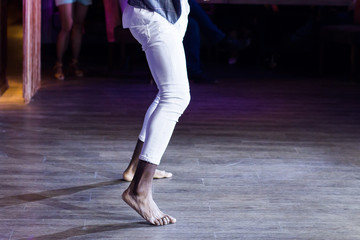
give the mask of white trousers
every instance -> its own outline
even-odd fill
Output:
[[[182,0],[182,15],[178,21],[174,24],[169,23],[166,19],[154,12],[127,6],[124,11],[123,18],[129,18],[123,20],[125,27],[129,27],[132,34],[142,46],[145,52],[148,64],[159,91],[155,99],[150,106],[147,111],[139,138],[144,144],[140,157],[141,160],[157,165],[158,166],[172,135],[175,126],[179,118],[189,104],[190,98],[189,84],[187,74],[185,55],[182,41],[187,27],[187,17],[189,10],[187,0]]]

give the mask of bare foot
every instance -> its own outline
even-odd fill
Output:
[[[156,169],[153,178],[156,179],[168,178],[172,177],[173,174],[169,172],[163,171],[165,170],[160,170]],[[123,174],[123,179],[126,181],[131,182],[134,176],[135,172],[130,169],[126,169],[124,173]]]
[[[160,226],[170,224],[176,223],[176,219],[168,215],[167,215],[160,211],[160,210],[156,204],[153,200],[151,194],[146,196],[147,195],[137,195],[131,194],[131,191],[129,187],[122,195],[122,199],[131,207],[141,216],[148,222],[154,225]]]
[[[168,178],[172,177],[173,174],[169,172],[163,171],[165,170],[160,170],[156,169],[155,173],[153,178],[156,179]]]

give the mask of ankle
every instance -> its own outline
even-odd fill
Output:
[[[62,62],[58,61],[55,63],[54,70],[54,77],[58,80],[64,80],[63,66]]]
[[[73,73],[76,77],[82,77],[84,76],[84,72],[80,69],[78,60],[73,58],[70,64],[70,68]]]
[[[153,164],[140,160],[139,160],[133,179],[129,187],[129,188],[135,196],[136,195],[141,195],[141,196],[145,195],[145,196],[152,192],[152,183],[154,174],[157,166]]]
[[[55,66],[56,67],[60,67],[60,69],[63,65],[64,64],[60,61],[56,61]]]
[[[63,64],[60,62],[56,62],[53,69],[55,70],[55,73],[62,74],[63,74]]]
[[[148,186],[139,185],[131,183],[129,187],[129,194],[134,197],[142,197],[140,198],[146,197],[150,194],[152,193],[152,188]]]
[[[129,169],[128,167],[129,171],[131,171],[135,176],[135,174],[137,167],[138,162],[136,162],[136,163],[131,165],[130,167],[129,165]]]

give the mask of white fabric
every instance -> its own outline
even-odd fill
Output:
[[[144,144],[140,158],[142,160],[158,165],[165,150],[169,142],[175,126],[179,118],[186,108],[190,100],[189,84],[188,82],[185,56],[182,41],[186,30],[187,22],[187,16],[189,12],[189,8],[187,0],[182,0],[182,14],[179,20],[174,24],[169,23],[168,21],[157,13],[142,9],[138,9],[131,6],[126,7],[123,14],[123,26],[128,27],[133,35],[139,42],[145,52],[148,64],[159,91],[155,99],[148,109],[139,138]]]

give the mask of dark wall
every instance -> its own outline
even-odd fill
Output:
[[[2,95],[4,91],[8,88],[8,85],[6,77],[7,47],[7,2],[6,0],[4,1],[0,1],[0,62],[0,95]]]

